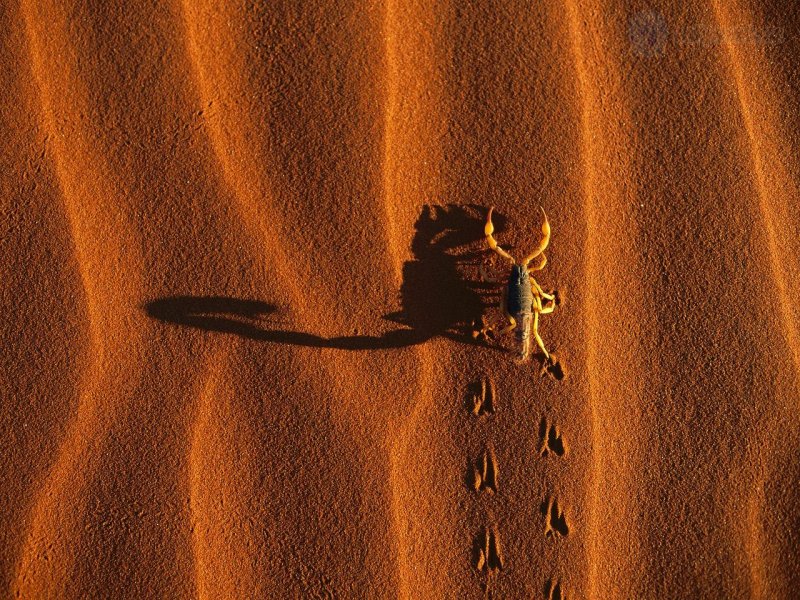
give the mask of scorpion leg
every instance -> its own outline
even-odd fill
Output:
[[[494,228],[492,221],[492,217],[493,207],[491,207],[488,212],[484,230],[489,247],[501,256],[510,261],[513,265],[514,261],[513,257],[499,246],[493,236]]]
[[[509,322],[509,325],[498,332],[498,335],[504,335],[515,329],[517,325],[515,318],[507,311],[507,290],[504,286],[503,290],[500,303],[500,307],[504,315]]]
[[[493,277],[489,274],[485,265],[479,265],[479,272],[480,278],[482,282],[493,283],[497,283],[497,279]]]
[[[501,309],[504,315],[509,322],[508,326],[496,332],[493,326],[483,326],[479,329],[473,332],[473,337],[477,338],[481,336],[485,337],[492,333],[492,337],[504,335],[516,328],[517,324],[515,319],[507,311],[507,291],[505,286],[502,291],[501,298],[498,305]],[[482,316],[481,322],[485,323]]]
[[[550,361],[550,355],[546,349],[544,345],[543,341],[538,332],[538,321],[539,311],[534,311],[533,321],[532,328],[532,332],[537,342],[537,344],[544,354],[546,359]]]
[[[552,313],[555,309],[555,305],[554,304],[550,304],[546,306],[543,306],[539,313],[540,314],[544,315]]]
[[[541,296],[547,300],[551,301],[555,300],[555,294],[551,294],[544,292],[544,291],[535,279],[531,278],[531,282],[533,286],[534,286]]]
[[[511,316],[506,316],[510,322],[508,326],[502,329],[498,333],[498,335],[504,335],[512,331],[516,328],[517,324],[515,319]]]
[[[537,257],[547,248],[550,239],[551,229],[544,209],[540,207],[544,217],[544,221],[542,227],[543,238],[540,242],[538,247],[530,254],[526,257],[522,263],[525,267],[533,259]]]

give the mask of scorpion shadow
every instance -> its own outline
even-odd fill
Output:
[[[485,307],[484,299],[490,286],[464,278],[465,267],[476,264],[484,254],[480,251],[470,251],[466,247],[483,237],[482,206],[426,205],[416,223],[412,246],[413,260],[404,263],[400,293],[401,310],[384,316],[388,320],[403,326],[378,336],[365,335],[325,337],[306,332],[270,328],[268,315],[278,311],[278,306],[266,302],[226,297],[169,296],[148,302],[143,308],[150,317],[164,322],[192,327],[207,331],[228,333],[259,341],[312,347],[360,350],[399,348],[422,343],[436,337],[444,337],[463,343],[482,344],[470,335],[471,324],[480,319]]]

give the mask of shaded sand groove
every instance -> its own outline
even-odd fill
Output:
[[[392,221],[390,199],[394,199],[394,191],[396,171],[394,149],[392,145],[395,135],[398,87],[397,43],[396,0],[385,0],[383,31],[385,42],[386,95],[384,117],[383,197],[386,214],[387,237],[393,262],[395,284],[399,286],[402,281],[402,267],[395,244],[394,226]],[[397,566],[398,598],[404,599],[413,597],[411,577],[412,572],[409,564],[407,530],[408,524],[403,517],[403,504],[401,488],[404,482],[406,445],[409,438],[407,429],[412,427],[417,418],[420,402],[414,402],[415,407],[410,416],[406,418],[400,428],[400,433],[395,440],[388,443],[389,472],[388,479],[392,500],[393,533],[396,538],[396,546],[395,550]]]
[[[768,246],[763,229],[745,129],[739,115],[740,106],[710,6],[666,7],[652,19],[659,18],[675,32],[703,31],[701,42],[679,35],[648,44],[629,30],[631,64],[624,86],[632,110],[634,182],[640,193],[639,223],[644,294],[656,326],[642,337],[642,378],[647,382],[642,422],[635,432],[643,437],[636,494],[640,513],[640,569],[630,593],[649,593],[669,598],[677,589],[685,596],[747,597],[755,567],[749,551],[751,495],[757,492],[760,462],[770,454],[768,438],[778,425],[773,407],[786,390],[785,364],[793,363],[788,348],[772,339],[781,332],[780,309],[776,296],[757,292],[773,287]],[[701,515],[695,507],[706,507]]]
[[[768,62],[756,45],[744,52],[738,47],[742,40],[731,40],[732,31],[757,31],[752,19],[747,19],[747,13],[734,1],[723,4],[714,0],[712,4],[735,86],[750,151],[759,205],[768,245],[770,264],[781,314],[783,333],[794,360],[795,379],[800,383],[800,346],[795,299],[800,295],[798,253],[798,244],[789,227],[791,200],[797,197],[799,188],[784,165],[787,156],[791,156],[791,146],[784,141],[779,118],[773,108],[781,105],[775,94],[774,85],[769,79]],[[734,19],[728,15],[732,13],[738,16]]]
[[[236,597],[270,594],[281,587],[272,574],[259,576],[259,565],[251,550],[265,541],[248,526],[233,536],[234,527],[246,522],[257,524],[257,514],[241,505],[241,486],[228,487],[232,481],[243,478],[255,468],[249,461],[236,458],[248,455],[225,441],[225,433],[219,421],[210,421],[210,415],[228,414],[223,423],[251,434],[248,423],[235,423],[236,413],[232,413],[230,392],[222,389],[219,380],[229,358],[221,353],[209,364],[200,396],[189,455],[189,490],[193,546],[194,574],[199,598]],[[196,87],[204,131],[208,137],[215,165],[234,202],[235,209],[246,229],[257,258],[258,280],[273,283],[269,287],[288,291],[288,305],[293,313],[304,306],[302,294],[287,266],[291,263],[282,243],[287,237],[280,234],[281,219],[273,219],[274,208],[269,215],[263,205],[271,205],[271,195],[268,183],[259,170],[259,152],[250,150],[253,144],[243,133],[239,125],[225,122],[226,111],[237,103],[224,95],[232,85],[228,78],[246,70],[242,57],[231,46],[240,40],[226,40],[221,35],[215,42],[229,44],[211,55],[203,54],[203,48],[215,48],[202,37],[205,11],[214,10],[208,5],[184,1],[179,4],[184,28],[187,55]]]
[[[564,0],[575,63],[581,106],[581,145],[586,223],[585,271],[588,285],[584,310],[587,338],[587,371],[591,417],[593,469],[589,501],[588,579],[585,590],[588,598],[628,597],[636,568],[636,518],[638,507],[625,499],[627,486],[635,474],[631,472],[632,465],[617,462],[620,455],[636,456],[635,439],[623,441],[625,433],[619,426],[634,427],[642,397],[641,382],[618,372],[634,373],[639,365],[638,328],[620,329],[619,322],[642,322],[643,313],[637,308],[630,314],[631,307],[642,307],[641,292],[637,284],[638,260],[634,252],[637,230],[629,209],[635,205],[635,196],[628,179],[632,176],[628,153],[630,134],[623,126],[628,113],[621,85],[615,38],[601,18],[605,9],[596,3]],[[607,508],[613,502],[614,513]]]
[[[213,18],[206,13],[217,13],[216,5],[182,0],[180,4],[184,25],[187,52],[199,98],[198,103],[203,114],[203,126],[208,135],[218,169],[234,200],[237,211],[250,233],[253,245],[262,260],[261,268],[273,267],[277,272],[277,283],[289,292],[291,310],[301,310],[305,305],[304,296],[288,266],[293,263],[283,246],[291,242],[274,202],[268,181],[259,165],[270,158],[261,145],[248,137],[242,127],[226,117],[227,111],[238,105],[237,99],[232,92],[236,87],[238,74],[248,72],[241,53],[232,46],[239,40],[218,36],[213,40],[217,45],[216,52],[204,54],[203,49],[215,48],[204,27],[207,23],[202,17]]]
[[[298,247],[297,234],[302,232],[302,224],[287,226],[285,217],[279,209],[280,201],[271,190],[268,173],[277,173],[280,168],[272,150],[274,144],[268,131],[258,131],[267,125],[254,116],[242,123],[233,117],[233,108],[256,115],[270,109],[270,98],[265,99],[266,108],[246,99],[247,82],[241,74],[251,73],[254,67],[247,62],[255,60],[235,46],[243,41],[227,37],[224,27],[215,28],[214,34],[209,34],[209,25],[222,23],[223,14],[213,3],[206,6],[184,0],[181,5],[187,41],[186,45],[204,116],[203,122],[210,139],[216,162],[244,223],[250,230],[252,245],[259,255],[262,268],[266,271],[274,269],[276,279],[270,289],[271,294],[287,290],[289,310],[297,313],[302,324],[310,327],[323,324],[315,318],[317,307],[323,306],[330,310],[338,310],[334,295],[323,286],[302,284],[314,280],[311,262]],[[401,265],[393,242],[386,242],[392,270],[398,274]],[[233,13],[227,16],[232,23],[241,20],[241,15]],[[359,215],[349,215],[353,227],[357,229]],[[392,228],[388,218],[385,214],[382,221],[386,228]],[[308,217],[315,218],[312,208]],[[373,233],[381,237],[379,229]]]
[[[422,2],[402,0],[385,0],[383,22],[385,89],[383,124],[383,183],[382,200],[389,252],[394,273],[394,288],[399,289],[404,282],[404,260],[411,260],[406,232],[412,232],[422,204],[438,202],[440,182],[434,171],[441,161],[440,152],[432,141],[444,126],[438,108],[439,98],[435,82],[438,67],[434,44],[437,14],[435,8]],[[413,442],[417,437],[423,414],[432,407],[436,387],[433,350],[428,344],[414,345],[413,368],[415,374],[410,401],[411,409],[392,421],[387,438],[388,474],[392,500],[393,533],[395,537],[398,585],[397,598],[438,595],[439,586],[425,576],[426,562],[414,548],[426,535],[414,517],[414,505],[419,501],[418,492],[424,485],[414,467]]]
[[[53,163],[51,142],[43,127],[24,24],[13,7],[0,8],[0,28],[5,33],[0,41],[0,55],[8,62],[0,75],[0,129],[4,132],[0,154],[0,296],[0,338],[4,341],[0,358],[0,494],[4,500],[0,515],[0,598],[11,598],[15,589],[20,557],[30,531],[29,527],[38,495],[56,461],[74,416],[91,356],[82,276],[67,211]]]
[[[242,425],[242,417],[236,414],[236,405],[230,373],[229,359],[222,353],[228,350],[213,355],[205,366],[204,372],[206,377],[199,394],[197,409],[191,440],[188,463],[189,491],[195,579],[198,599],[250,597],[266,597],[271,586],[271,573],[257,570],[256,559],[259,555],[257,537],[252,530],[255,526],[251,504],[257,496],[257,489],[252,480],[258,466],[240,449],[249,445],[245,437],[251,433]],[[240,464],[232,471],[226,466],[233,460]]]
[[[304,158],[296,149],[284,147],[272,127],[281,120],[272,114],[276,105],[292,97],[286,90],[270,87],[271,79],[276,77],[274,57],[258,53],[243,44],[248,40],[236,38],[230,23],[238,23],[245,35],[255,37],[258,44],[278,45],[269,36],[279,37],[275,31],[250,30],[256,16],[263,19],[266,14],[248,15],[218,8],[213,2],[205,5],[183,0],[182,6],[189,58],[203,113],[203,120],[223,179],[231,191],[238,211],[251,234],[253,246],[260,257],[262,269],[276,271],[269,291],[274,294],[286,290],[288,295],[286,305],[306,327],[326,327],[328,321],[315,318],[315,307],[326,307],[327,311],[340,311],[334,291],[318,284],[318,268],[303,251],[302,246],[310,246],[320,260],[330,260],[308,237],[332,223],[317,214],[318,207],[294,190],[281,196],[272,191],[287,185],[285,154],[295,161]],[[362,213],[345,213],[345,205],[334,207],[330,216],[338,224],[355,232],[366,226],[361,222],[376,212],[371,205],[358,207]],[[391,226],[384,213],[379,221],[383,226],[370,229],[372,245],[378,239],[389,250],[390,266],[396,272],[400,266],[392,243],[381,232]],[[272,20],[284,16],[293,20],[279,25],[290,29],[300,27],[297,21],[306,16],[293,14],[295,8],[288,4],[272,6],[275,15],[267,13]],[[319,62],[333,58],[304,45],[305,39],[291,40],[300,56],[306,53]],[[344,238],[341,252],[351,252],[350,246],[365,248],[362,239]],[[280,124],[300,136],[307,124]],[[262,91],[252,94],[249,76],[260,81]],[[374,257],[375,268],[384,265],[383,252]],[[312,188],[318,173],[308,173],[306,182]],[[299,210],[304,211],[303,218],[292,221],[291,215]],[[303,226],[306,222],[317,223],[317,228]],[[371,94],[373,90],[367,88],[359,93]],[[246,115],[246,119],[235,118],[236,113]],[[318,101],[312,93],[304,98]],[[355,42],[342,42],[346,48]],[[340,321],[345,321],[345,315],[337,315]],[[335,239],[340,240],[340,228]]]
[[[117,196],[108,167],[92,148],[90,134],[78,130],[64,129],[64,121],[57,116],[66,113],[77,116],[81,111],[80,107],[61,104],[64,97],[53,93],[53,89],[73,88],[75,96],[84,99],[87,93],[74,77],[71,66],[57,59],[58,49],[69,48],[68,38],[58,36],[58,27],[49,27],[45,36],[41,30],[43,23],[53,23],[36,9],[34,2],[22,2],[21,13],[26,29],[33,75],[39,92],[38,102],[44,129],[51,140],[55,166],[78,255],[78,266],[84,286],[93,361],[85,375],[76,413],[58,452],[58,457],[34,504],[28,540],[20,558],[15,587],[18,594],[33,597],[54,597],[70,586],[65,578],[71,572],[75,554],[70,545],[82,516],[73,510],[82,494],[89,465],[96,456],[97,437],[115,417],[114,405],[108,401],[109,390],[128,387],[136,377],[136,369],[128,369],[126,376],[109,379],[106,371],[114,356],[137,356],[136,335],[122,341],[117,337],[126,322],[115,315],[115,308],[137,288],[136,267],[141,261],[127,232],[135,230],[118,211],[112,200]],[[127,265],[128,279],[122,283],[116,273],[120,264]],[[49,79],[57,72],[65,73],[68,85]],[[109,223],[113,234],[107,235]]]
[[[776,398],[800,398],[800,341],[797,330],[796,299],[800,291],[797,280],[800,269],[797,259],[800,246],[792,232],[792,209],[799,190],[785,163],[792,152],[791,145],[786,143],[777,107],[782,105],[770,72],[772,67],[758,41],[735,38],[744,34],[755,37],[760,35],[754,19],[742,2],[736,1],[725,3],[713,0],[711,4],[719,30],[727,71],[733,79],[751,162],[755,192],[767,244],[768,260],[780,314],[780,324],[787,349],[793,360],[793,372],[785,382],[775,382]],[[773,510],[764,488],[769,479],[782,476],[774,466],[776,451],[780,455],[783,451],[773,435],[762,441],[763,450],[756,459],[754,482],[747,501],[747,531],[744,541],[749,559],[752,598],[784,597],[798,584],[786,571],[780,572],[774,566],[787,551],[782,543],[776,544],[766,515]],[[779,419],[770,419],[778,427],[785,427],[790,423],[798,424],[795,405],[782,410],[778,405],[770,408],[779,412]]]
[[[332,291],[316,284],[319,280],[311,260],[301,253],[299,233],[314,231],[306,224],[319,218],[313,204],[304,219],[287,228],[287,215],[279,214],[278,207],[286,200],[273,198],[269,179],[280,179],[281,160],[276,156],[275,133],[267,128],[260,115],[271,113],[273,97],[262,98],[264,108],[251,102],[248,88],[251,84],[241,74],[250,73],[272,92],[269,83],[271,62],[259,63],[260,58],[240,51],[245,40],[232,37],[228,23],[241,23],[248,37],[257,35],[243,15],[230,13],[224,26],[223,15],[212,6],[199,6],[184,1],[182,9],[187,35],[187,47],[198,88],[201,106],[206,107],[204,121],[219,169],[234,198],[237,210],[249,230],[251,241],[270,292],[284,297],[298,324],[309,330],[345,320],[330,317],[320,320],[317,315],[320,306],[335,314],[339,309],[340,302]],[[385,284],[387,289],[397,289],[402,278],[402,263],[396,247],[408,245],[396,239],[393,222],[399,218],[408,223],[404,231],[409,231],[416,215],[412,208],[401,215],[389,214],[392,208],[403,208],[394,200],[392,179],[395,175],[394,97],[390,91],[384,103],[382,147],[382,182],[380,227],[369,228],[372,244],[385,241],[387,252],[376,254],[374,262],[381,265],[388,257],[391,277]],[[364,443],[347,422],[359,408],[353,401],[352,390],[340,391],[336,380],[362,369],[360,357],[333,359],[333,353],[326,352],[316,365],[322,372],[323,383],[318,392],[329,397],[327,411],[332,426],[358,446]],[[396,507],[399,463],[406,439],[404,435],[397,436],[398,425],[385,432],[386,423],[379,420],[370,426],[377,433],[364,437],[368,445],[381,445],[387,455],[388,493]],[[415,385],[407,386],[412,402],[417,405],[416,390],[425,390],[427,386],[418,384],[426,376],[413,356],[423,351],[415,347],[403,359],[404,368],[415,372]],[[363,210],[349,215],[343,225],[355,232],[365,226],[358,221],[368,216]],[[299,584],[306,585],[308,565],[302,565]],[[415,419],[403,417],[399,430],[404,431]],[[304,368],[289,377],[304,379],[310,377]],[[380,27],[390,27],[391,19],[388,11]],[[386,78],[392,80],[392,60],[388,60]],[[402,580],[407,570],[399,563],[397,577]],[[233,112],[238,107],[246,116],[244,121]],[[277,535],[289,535],[273,525]],[[342,577],[348,571],[341,569],[335,577]],[[313,286],[303,285],[304,281],[315,281]],[[398,555],[406,552],[401,543]],[[330,254],[320,249],[322,257]],[[209,552],[198,551],[198,557]],[[330,564],[323,569],[330,573]]]
[[[273,293],[285,294],[286,305],[302,325],[313,325],[316,321],[307,309],[311,294],[315,305],[329,305],[332,299],[316,290],[301,289],[292,258],[292,239],[278,214],[265,172],[275,170],[266,143],[258,143],[259,135],[248,135],[247,127],[229,111],[241,105],[247,85],[238,78],[249,70],[244,57],[234,46],[243,40],[218,34],[229,30],[217,20],[225,16],[212,4],[206,5],[185,1],[180,4],[184,27],[187,52],[203,117],[203,127],[208,136],[216,165],[233,200],[237,213],[247,229],[250,245],[256,258],[257,280]],[[251,550],[258,545],[268,545],[272,552],[286,554],[282,547],[287,541],[277,542],[257,530],[259,522],[264,529],[277,529],[271,519],[251,507],[239,505],[239,488],[205,484],[211,472],[222,482],[246,478],[255,467],[250,461],[233,459],[250,453],[227,443],[221,443],[224,455],[215,456],[213,445],[203,443],[207,436],[225,437],[219,423],[208,423],[208,415],[232,410],[227,392],[217,398],[217,366],[210,372],[201,396],[190,455],[190,505],[192,509],[194,570],[200,597],[274,595],[288,583],[275,564],[268,579],[261,573],[266,567]],[[256,436],[253,425],[245,421],[238,422],[238,414],[228,412],[227,427],[241,429],[247,439]],[[238,536],[230,537],[230,525],[245,522],[253,524],[240,530]],[[215,34],[209,35],[208,26],[216,22]],[[241,16],[231,13],[229,22],[237,22]],[[303,378],[302,369],[291,377]],[[239,440],[240,445],[247,448],[247,440]],[[327,362],[320,364],[327,374]],[[253,495],[265,492],[256,488]],[[230,514],[237,507],[241,512]],[[223,362],[231,359],[219,356]]]
[[[25,442],[3,466],[6,472],[37,450],[39,466],[2,476],[19,480],[6,497],[10,574],[0,588],[24,597],[479,597],[491,591],[498,597],[791,597],[798,585],[798,395],[800,364],[796,133],[787,116],[780,48],[744,47],[736,35],[777,17],[755,0],[662,6],[642,12],[618,0],[566,0],[554,6],[503,1],[488,4],[394,0],[326,5],[285,0],[228,4],[137,1],[99,11],[92,3],[26,0],[11,12],[25,32],[8,45],[27,49],[5,64],[33,81],[6,93],[36,117],[15,128],[9,171],[25,170],[18,193],[24,211],[26,186],[46,185],[42,203],[63,203],[63,211],[41,211],[74,261],[56,277],[59,259],[32,253],[12,263],[41,272],[10,289],[27,304],[12,332],[24,370],[54,370],[25,380],[23,408],[58,413],[26,419],[16,406],[0,424]],[[541,285],[565,290],[565,304],[541,323],[543,338],[566,365],[567,379],[558,382],[512,362],[509,340],[473,344],[464,317],[495,301],[495,288],[477,281],[477,263],[484,259],[483,206],[497,205],[499,239],[516,252],[536,235],[539,202],[552,218],[553,236]],[[149,318],[144,306],[172,299],[210,309],[191,323]],[[21,254],[45,238],[32,212],[11,221]],[[466,480],[480,453],[491,458],[489,493]],[[39,402],[68,367],[74,370],[57,401]],[[679,34],[697,26],[717,42],[693,45]],[[70,346],[65,358],[47,361],[39,344]],[[481,383],[492,407],[481,412],[469,396]],[[31,298],[69,281],[54,301]],[[397,338],[395,319],[422,335]],[[329,344],[337,336],[390,343]],[[213,327],[213,321],[241,318],[247,327]],[[629,27],[644,15],[644,41]],[[241,307],[254,305],[276,307],[254,316]],[[501,316],[494,304],[485,313],[496,326]],[[659,48],[659,23],[670,33]]]
[[[115,597],[133,594],[147,584],[169,596],[185,594],[193,585],[191,578],[183,578],[184,554],[190,554],[187,511],[180,485],[186,462],[174,458],[183,438],[182,399],[191,397],[192,359],[199,345],[189,342],[184,360],[177,359],[140,307],[149,289],[159,288],[159,279],[185,275],[200,292],[210,270],[202,255],[195,263],[198,247],[212,248],[212,260],[224,252],[211,244],[206,232],[215,212],[207,207],[201,223],[181,211],[191,200],[184,178],[175,182],[170,160],[138,162],[169,149],[169,158],[190,169],[196,164],[175,134],[174,122],[159,119],[169,112],[169,120],[187,115],[179,96],[160,93],[158,85],[146,88],[146,98],[154,101],[119,110],[130,97],[129,78],[110,61],[89,62],[93,68],[80,71],[82,55],[96,56],[109,39],[104,37],[116,13],[93,16],[80,13],[78,35],[72,28],[70,7],[26,5],[31,51],[37,65],[48,65],[39,81],[43,114],[57,139],[55,152],[69,210],[74,209],[76,244],[87,258],[87,295],[92,303],[94,362],[85,382],[75,422],[35,512],[33,534],[19,570],[20,591],[61,597],[95,595],[112,585]],[[126,32],[131,37],[115,38],[119,63],[157,50],[142,51],[141,22],[126,14]],[[50,25],[46,36],[34,29],[42,23]],[[148,119],[144,127],[137,118],[145,108]],[[48,80],[45,76],[63,73],[65,80]],[[54,95],[48,86],[71,93]],[[169,191],[164,191],[163,181],[170,181]],[[129,455],[136,448],[136,461]],[[138,251],[147,248],[146,258]]]

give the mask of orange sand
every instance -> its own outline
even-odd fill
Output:
[[[800,13],[792,2],[743,0],[656,3],[585,0],[483,3],[404,1],[334,3],[100,2],[21,0],[2,9],[0,280],[3,313],[0,430],[0,597],[47,598],[652,598],[796,598],[800,592],[800,162]],[[474,342],[470,329],[481,314],[498,323],[497,287],[478,280],[478,265],[487,258],[481,222],[489,205],[496,206],[497,240],[522,252],[537,242],[541,204],[554,229],[542,286],[563,291],[566,303],[542,319],[541,332],[568,375],[539,377],[537,357],[520,367],[508,351],[514,342]]]

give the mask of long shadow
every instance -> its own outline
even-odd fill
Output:
[[[227,333],[261,341],[312,347],[357,350],[399,348],[422,343],[438,336],[465,343],[480,344],[470,334],[471,325],[481,317],[488,286],[466,279],[464,275],[465,267],[476,264],[483,252],[467,250],[469,245],[482,238],[482,207],[444,206],[425,206],[415,225],[415,234],[412,244],[414,259],[405,263],[400,295],[402,309],[383,318],[404,326],[378,336],[360,335],[328,338],[305,332],[271,328],[268,316],[278,310],[277,306],[261,301],[222,297],[170,296],[148,302],[144,307],[149,316],[161,321],[210,331]]]

